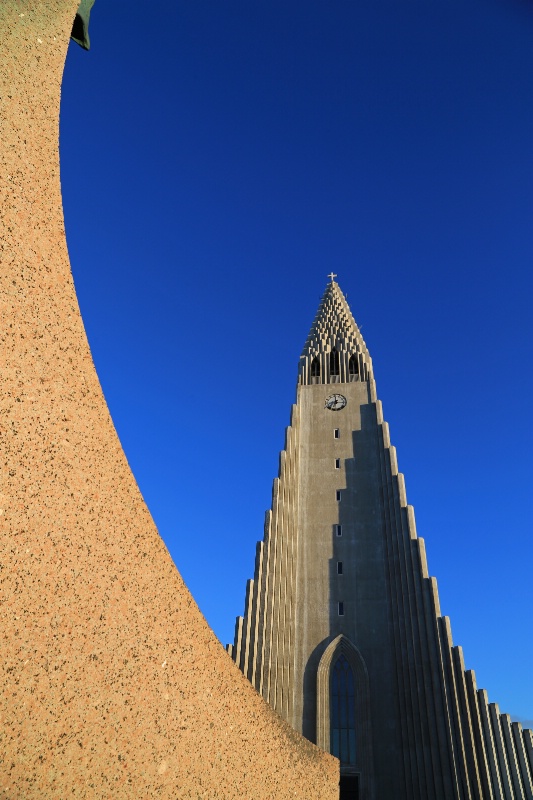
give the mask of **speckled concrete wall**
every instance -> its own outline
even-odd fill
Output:
[[[77,0],[4,0],[0,5],[0,68],[2,88],[0,147],[2,199],[0,297],[0,357],[1,509],[0,574],[1,659],[0,668],[0,799],[10,800],[76,797],[113,798],[337,798],[337,762],[297,735],[275,715],[244,678],[213,635],[183,583],[147,511],[116,436],[91,359],[73,286],[65,241],[59,178],[58,123],[61,75]]]

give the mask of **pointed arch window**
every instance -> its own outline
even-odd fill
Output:
[[[340,363],[339,354],[335,347],[330,354],[330,376],[338,376],[340,373]]]
[[[319,747],[336,755],[346,767],[351,776],[357,774],[360,796],[371,798],[375,797],[372,779],[374,758],[373,754],[368,673],[364,660],[356,646],[341,633],[328,644],[320,659],[317,671],[317,715],[316,740]]]
[[[315,356],[312,361],[311,364],[311,377],[320,377],[320,361],[318,356]]]
[[[350,357],[349,362],[349,376],[359,376],[359,361],[358,356],[354,354]]]
[[[342,652],[333,665],[331,672],[330,705],[330,743],[331,753],[340,759],[341,763],[355,765],[356,761],[355,699],[355,685],[353,671],[345,655]]]

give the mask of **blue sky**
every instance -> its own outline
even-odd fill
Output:
[[[527,0],[306,0],[150,2],[97,0],[91,17],[91,52],[70,45],[63,86],[60,149],[67,238],[81,309],[100,380],[121,441],[147,503],[176,564],[213,629],[224,643],[232,639],[235,616],[243,611],[245,580],[253,574],[255,542],[260,539],[295,389],[298,358],[331,269],[337,274],[373,358],[378,390],[433,574],[438,578],[442,611],[451,617],[454,641],[463,646],[467,665],[503,711],[533,724],[532,431],[533,81],[533,5]]]

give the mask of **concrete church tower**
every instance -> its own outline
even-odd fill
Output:
[[[300,359],[297,396],[280,461],[279,477],[274,481],[272,507],[266,516],[264,539],[258,543],[254,579],[248,582],[244,617],[237,618],[235,642],[227,648],[238,666],[274,709],[300,733],[341,759],[341,797],[365,800],[525,800],[533,797],[533,735],[489,703],[485,691],[477,689],[473,671],[465,671],[461,648],[453,646],[449,619],[441,616],[436,581],[428,575],[423,540],[417,537],[413,509],[407,505],[405,486],[377,396],[370,355],[344,297],[332,274]]]

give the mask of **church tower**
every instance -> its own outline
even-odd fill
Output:
[[[248,582],[244,616],[237,619],[234,645],[227,647],[236,664],[275,710],[296,730],[341,760],[341,798],[364,800],[528,800],[533,798],[533,735],[489,703],[485,691],[477,689],[473,671],[465,671],[461,647],[453,646],[449,618],[441,617],[436,582],[428,573],[423,540],[417,536],[413,508],[407,504],[405,486],[377,396],[370,355],[343,294],[332,274],[299,360],[297,395],[273,487],[272,508],[266,515],[264,537],[257,547],[254,579]]]

